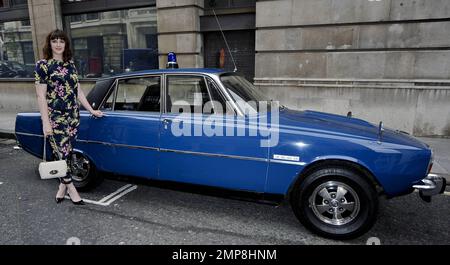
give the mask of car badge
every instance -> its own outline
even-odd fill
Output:
[[[273,158],[276,159],[281,160],[296,161],[296,162],[300,161],[300,157],[298,156],[292,156],[284,155],[274,154]]]

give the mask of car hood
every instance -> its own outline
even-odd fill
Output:
[[[345,116],[321,112],[307,110],[303,111],[294,111],[286,108],[280,111],[279,121],[281,130],[285,129],[290,130],[300,130],[313,132],[321,134],[334,135],[338,135],[344,137],[353,137],[370,140],[379,140],[379,130],[378,125],[370,123],[364,120],[356,118],[352,118]],[[413,146],[419,148],[429,148],[426,144],[407,134],[402,132],[386,128],[383,129],[381,140],[383,142]]]

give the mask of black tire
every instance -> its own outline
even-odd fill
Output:
[[[98,172],[94,163],[81,153],[75,152],[69,160],[69,165],[71,169],[73,182],[75,187],[80,191],[88,191],[93,189],[100,185],[103,179]]]
[[[363,174],[344,166],[329,166],[315,169],[307,173],[303,180],[294,187],[291,196],[291,206],[296,216],[305,227],[317,234],[327,238],[343,240],[356,238],[369,230],[375,222],[378,209],[378,197],[375,188],[367,179]],[[338,186],[341,192],[332,192],[338,190]],[[331,201],[324,198],[329,197]],[[345,197],[340,195],[345,193]],[[359,202],[359,210],[357,206]]]

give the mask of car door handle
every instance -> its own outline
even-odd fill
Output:
[[[164,129],[168,129],[168,125],[171,123],[179,123],[182,121],[178,119],[170,119],[166,118],[162,120],[163,126],[164,124]]]
[[[166,125],[170,123],[179,123],[182,121],[178,119],[172,119],[164,118],[162,122]]]
[[[168,129],[169,122],[170,123],[173,121],[170,119],[165,118],[165,119],[162,120],[162,121],[164,128],[164,129]]]

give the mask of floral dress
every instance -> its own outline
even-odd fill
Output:
[[[47,84],[47,90],[46,97],[50,122],[53,132],[53,137],[54,141],[50,141],[53,150],[54,158],[67,159],[72,150],[73,143],[76,137],[80,119],[79,116],[79,107],[77,99],[78,91],[78,80],[77,71],[73,61],[64,62],[51,59],[49,60],[41,60],[36,63],[35,72],[35,78],[36,84]]]

